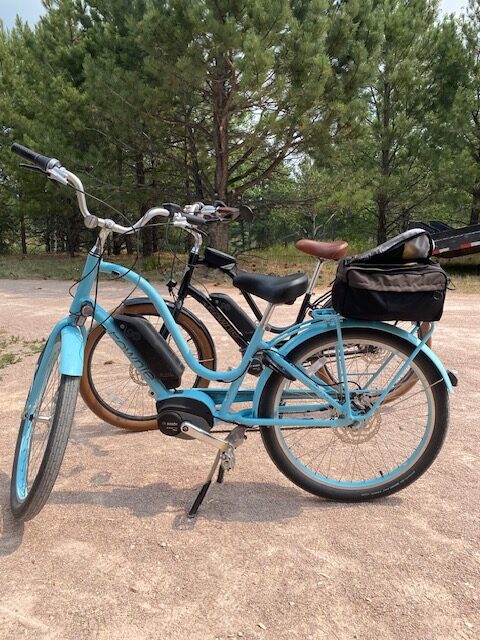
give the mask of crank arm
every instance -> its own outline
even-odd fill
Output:
[[[219,450],[223,452],[227,450],[229,446],[229,442],[218,437],[206,431],[187,421],[184,421],[181,425],[181,431],[191,437],[204,442],[210,444]]]

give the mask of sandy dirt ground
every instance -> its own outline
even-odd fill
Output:
[[[189,526],[184,515],[208,471],[214,453],[204,444],[167,438],[158,432],[127,433],[101,422],[79,400],[74,427],[60,475],[45,509],[33,520],[24,525],[13,522],[8,503],[10,472],[20,413],[37,359],[32,354],[0,371],[1,392],[0,479],[0,638],[111,639],[204,639],[229,638],[401,640],[473,639],[479,637],[479,563],[480,317],[480,298],[451,292],[435,337],[435,348],[448,367],[459,371],[460,385],[451,400],[452,418],[447,441],[435,465],[414,485],[388,499],[359,505],[337,504],[316,499],[294,486],[278,472],[264,451],[258,434],[253,434],[238,452],[236,468],[223,486],[214,486],[194,526]],[[47,336],[53,323],[64,315],[68,304],[67,283],[50,281],[0,281],[0,331],[29,341]],[[236,363],[236,350],[218,327],[216,333],[222,365]],[[101,303],[108,308],[127,292],[126,286],[109,284],[101,288]]]

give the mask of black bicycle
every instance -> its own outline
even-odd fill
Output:
[[[219,221],[230,222],[240,216],[249,220],[252,211],[245,207],[241,209],[229,208],[219,203],[213,206],[188,205],[183,210],[177,205],[167,204],[162,206],[195,215],[197,222],[195,228],[185,229],[194,239],[188,258],[187,266],[174,299],[166,301],[179,327],[199,362],[212,370],[216,369],[217,359],[214,341],[206,325],[185,306],[185,299],[190,298],[202,305],[243,352],[263,314],[251,295],[245,291],[241,292],[252,314],[248,315],[230,295],[221,292],[207,293],[192,285],[193,272],[200,266],[218,270],[230,277],[233,283],[237,274],[237,262],[235,257],[207,246],[202,259],[200,252],[204,233],[198,223],[203,218],[201,225]],[[86,345],[84,367],[80,390],[85,403],[101,419],[117,427],[135,431],[153,430],[157,428],[156,402],[142,377],[100,324],[90,332]],[[348,253],[348,243],[344,241],[325,242],[303,239],[296,243],[297,249],[317,259],[306,292],[302,299],[293,325],[304,321],[311,310],[320,307],[331,307],[331,291],[315,298],[314,292],[324,261],[342,259]],[[154,305],[147,297],[126,299],[115,311],[113,316],[126,313],[145,317],[181,357]],[[183,386],[203,388],[209,386],[209,381],[186,369],[182,381]],[[248,373],[258,376],[263,369],[262,353],[252,360]],[[166,285],[172,297],[178,284],[170,279]],[[270,326],[269,331],[280,334],[289,327]],[[397,395],[406,392],[408,380],[403,380]],[[328,372],[322,369],[319,373],[326,381],[330,381]],[[427,328],[421,326],[419,335]]]

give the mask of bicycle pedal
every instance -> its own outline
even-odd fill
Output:
[[[246,441],[246,434],[245,436],[246,427],[241,426],[237,426],[231,431],[225,440],[229,446],[230,446],[234,449],[238,448],[242,444]]]

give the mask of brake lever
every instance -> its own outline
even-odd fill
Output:
[[[35,172],[40,173],[48,177],[48,176],[47,172],[38,167],[37,166],[24,163],[20,163],[19,166],[21,168],[27,169]]]

